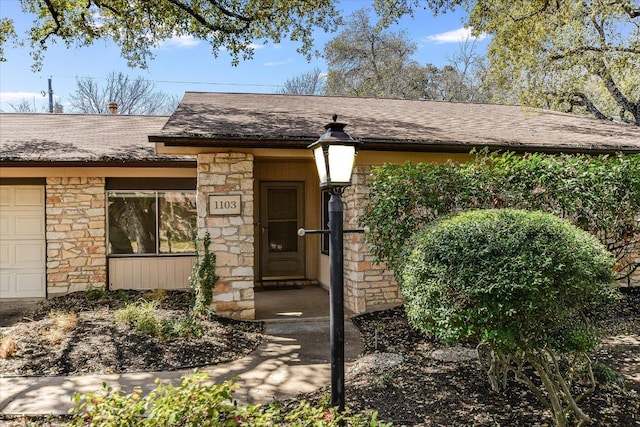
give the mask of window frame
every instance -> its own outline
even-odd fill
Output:
[[[173,188],[149,188],[148,181],[146,185],[139,185],[142,189],[136,188],[132,185],[127,187],[117,180],[116,185],[107,185],[105,193],[106,209],[105,207],[106,219],[106,250],[108,258],[134,258],[157,257],[171,257],[192,256],[196,256],[196,248],[192,251],[188,252],[170,253],[164,253],[160,252],[161,243],[160,234],[160,200],[163,194],[170,193],[187,193],[193,195],[194,199],[198,196],[195,188],[179,188],[184,185],[168,185]],[[115,193],[118,194],[147,194],[153,197],[155,209],[154,210],[154,229],[155,251],[152,253],[111,253],[110,232],[110,224],[109,205],[110,195]],[[197,226],[197,200],[196,202],[196,228]]]

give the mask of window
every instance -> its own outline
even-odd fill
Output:
[[[108,208],[108,229],[109,255],[139,255],[178,254],[191,254],[195,252],[195,240],[197,233],[197,216],[195,191],[142,191],[119,190],[107,192]]]
[[[330,198],[330,194],[328,190],[323,190],[321,194],[321,229],[325,230],[329,228],[329,222],[328,203]],[[330,238],[329,233],[323,233],[321,239],[321,252],[326,255],[330,254],[329,253],[329,242]]]

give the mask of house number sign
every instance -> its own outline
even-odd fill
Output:
[[[241,215],[241,195],[209,195],[209,216],[230,215]]]

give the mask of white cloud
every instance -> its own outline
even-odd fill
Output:
[[[162,41],[159,45],[160,48],[189,48],[197,46],[201,42],[194,37],[190,35],[174,35],[172,38]]]
[[[457,43],[462,42],[468,40],[482,40],[486,38],[488,34],[482,33],[478,37],[473,37],[471,33],[472,31],[470,27],[464,28],[463,28],[433,35],[427,36],[424,40],[434,42],[438,44],[451,43]]]
[[[5,102],[9,103],[20,102],[24,100],[32,101],[35,97],[38,101],[43,97],[42,93],[38,92],[0,92],[0,102]]]
[[[291,58],[289,58],[281,61],[272,61],[264,63],[264,66],[269,67],[273,67],[286,65],[295,61]]]

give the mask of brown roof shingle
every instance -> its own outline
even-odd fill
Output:
[[[166,116],[91,115],[77,114],[20,114],[9,113],[0,115],[0,162],[21,162],[66,163],[71,162],[94,163],[105,163],[176,162],[193,161],[193,158],[161,156],[156,156],[154,144],[148,141],[148,135],[159,131],[167,120]]]
[[[421,151],[468,151],[473,147],[489,147],[514,150],[611,152],[615,151],[640,152],[640,128],[553,111],[516,106],[428,101],[262,94],[210,93],[187,92],[179,106],[160,132],[156,132],[148,139],[170,145],[191,145],[302,148],[317,138],[334,113],[338,115],[338,121],[348,124],[347,131],[355,138],[364,142],[362,149]]]

